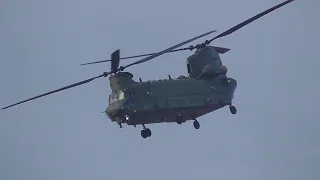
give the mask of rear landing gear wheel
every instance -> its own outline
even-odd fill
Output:
[[[236,114],[237,112],[237,111],[236,107],[232,106],[229,106],[230,111],[232,114]]]
[[[199,129],[200,128],[200,124],[196,119],[194,122],[193,120],[193,125],[195,129]]]
[[[146,129],[145,129],[147,136],[147,137],[151,137],[152,134],[150,129],[148,128]]]
[[[148,128],[141,130],[141,136],[144,138],[151,137],[151,133],[152,134],[150,129]]]
[[[141,130],[141,135],[143,138],[147,138],[147,135],[145,130]]]

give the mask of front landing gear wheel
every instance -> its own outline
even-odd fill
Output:
[[[148,128],[141,130],[141,136],[144,138],[151,137],[151,133],[152,134],[150,129]]]
[[[236,114],[237,112],[237,111],[236,107],[232,106],[229,106],[230,111],[232,114]]]
[[[181,114],[179,114],[176,116],[176,120],[177,124],[182,124],[183,122]]]
[[[200,128],[200,124],[196,119],[193,123],[193,125],[195,129],[199,129]]]

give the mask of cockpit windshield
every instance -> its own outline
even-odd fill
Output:
[[[118,95],[118,99],[121,100],[125,98],[124,92],[120,91],[120,93]]]
[[[110,95],[109,98],[109,104],[111,104],[120,100],[124,99],[125,97],[125,95],[123,91],[118,92],[120,93]]]

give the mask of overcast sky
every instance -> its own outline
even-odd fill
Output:
[[[220,57],[229,70],[227,75],[238,80],[238,88],[235,94],[234,104],[239,112],[233,116],[227,107],[199,118],[201,129],[195,130],[190,122],[179,125],[177,123],[149,125],[153,133],[151,138],[143,139],[140,135],[141,127],[126,126],[122,130],[101,113],[106,107],[110,91],[108,79],[100,79],[86,85],[43,98],[0,112],[0,180],[102,180],[142,179],[159,180],[170,179],[193,180],[197,179],[210,180],[216,179],[223,180],[320,180],[320,142],[318,106],[320,86],[318,71],[319,65],[320,2],[316,0],[298,0],[275,11],[229,36],[217,40],[212,44],[233,49]],[[53,1],[37,0],[0,0],[0,106],[2,107],[20,100],[94,76],[110,69],[110,63],[81,67],[80,63],[108,59],[113,51],[120,48],[122,57],[159,51],[190,38],[214,29],[219,31],[207,37],[208,39],[252,16],[283,1],[279,0],[214,0],[181,1],[165,0],[160,1],[140,0],[133,1],[113,0],[57,0]],[[186,73],[185,59],[193,52],[188,51],[164,55],[144,64],[129,68],[137,81],[140,76],[143,80],[167,78],[169,73],[173,78]],[[191,44],[200,43],[207,38],[203,38]],[[120,63],[126,64],[134,60],[124,60]]]

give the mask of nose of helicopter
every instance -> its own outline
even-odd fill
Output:
[[[131,107],[136,105],[136,101],[134,99],[128,98],[124,98],[126,99],[120,100],[109,105],[105,110],[105,112],[109,118],[117,116],[121,116],[127,112]]]
[[[124,102],[125,101],[122,100],[115,102],[111,104],[105,109],[105,114],[106,112],[107,116],[111,118],[112,117],[116,116],[121,110],[121,108]]]

